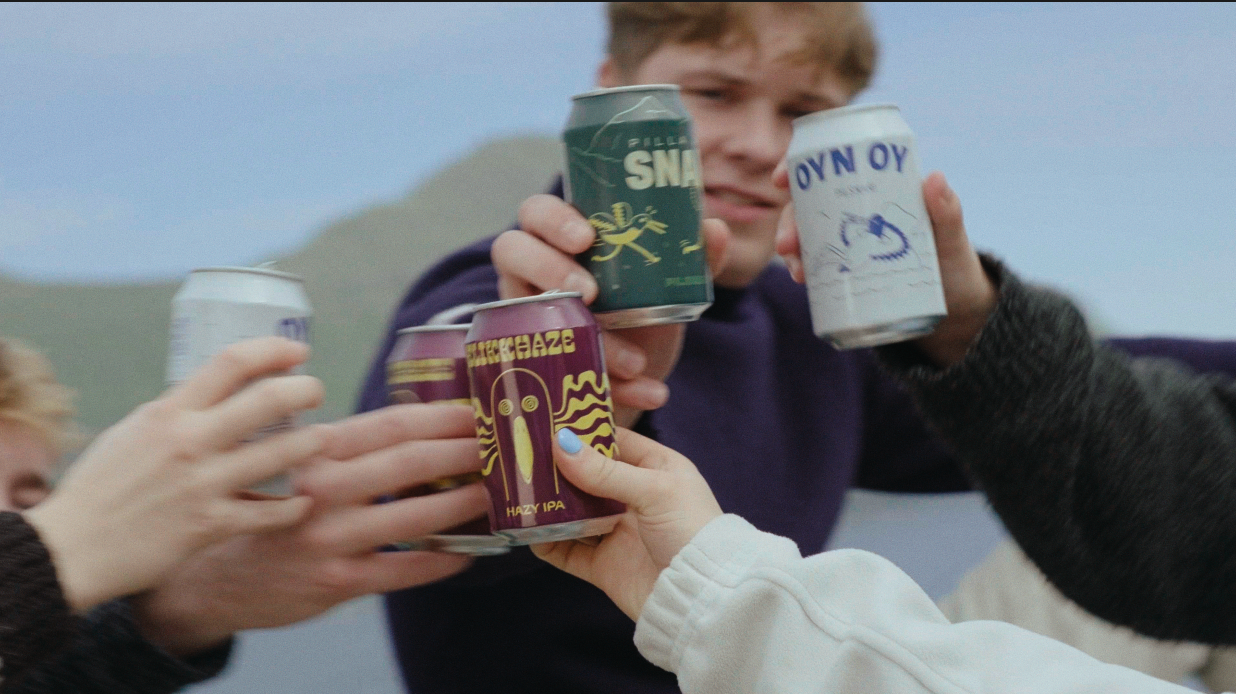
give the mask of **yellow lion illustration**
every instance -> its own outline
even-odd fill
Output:
[[[591,260],[599,262],[607,261],[615,257],[625,248],[630,248],[644,257],[647,265],[659,262],[661,258],[635,242],[647,231],[663,235],[667,232],[667,225],[654,219],[655,209],[648,207],[645,212],[635,215],[629,203],[620,202],[612,204],[612,214],[601,212],[591,215],[588,221],[597,232],[599,238],[594,245],[600,247],[613,245],[613,250],[605,255],[594,255]]]

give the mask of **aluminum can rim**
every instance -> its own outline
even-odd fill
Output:
[[[573,291],[552,291],[552,290],[538,295],[516,298],[481,304],[476,307],[475,312],[479,313],[482,311],[514,305],[569,298],[577,298],[582,299],[582,293]]]
[[[680,85],[670,84],[644,84],[642,85],[631,85],[608,88],[600,88],[577,94],[571,97],[572,100],[578,100],[616,93],[640,91],[668,91],[681,92]]]
[[[436,332],[457,331],[459,330],[466,331],[471,328],[471,323],[464,323],[462,324],[443,324],[414,326],[398,330],[396,334],[399,335],[421,333]]]
[[[220,273],[247,273],[274,277],[304,283],[303,278],[297,275],[283,271],[257,267],[233,266],[214,266],[191,270],[190,274],[217,272]]]
[[[792,127],[797,128],[812,122],[827,120],[865,111],[892,109],[900,113],[899,107],[892,103],[877,103],[875,104],[862,104],[845,106],[819,111],[795,118],[792,122]]]

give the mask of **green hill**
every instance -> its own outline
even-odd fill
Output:
[[[366,209],[325,225],[304,247],[279,261],[279,267],[303,275],[314,310],[314,355],[309,371],[324,380],[329,398],[320,416],[329,420],[348,413],[390,311],[413,279],[445,253],[512,224],[519,201],[544,189],[560,166],[560,145],[547,137],[524,137],[492,141],[440,171],[401,199]],[[156,396],[162,389],[171,299],[183,277],[155,283],[127,285],[39,284],[0,277],[0,333],[34,343],[51,357],[63,382],[79,390],[80,422],[90,431],[107,427],[137,405]]]

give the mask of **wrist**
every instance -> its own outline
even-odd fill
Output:
[[[58,581],[67,603],[74,612],[81,613],[118,595],[107,580],[108,570],[99,570],[100,558],[97,553],[106,550],[90,538],[80,519],[85,514],[73,513],[71,509],[62,509],[54,496],[22,514],[26,521],[35,529],[52,560]]]
[[[133,597],[130,601],[135,623],[144,638],[173,656],[185,657],[200,653],[221,645],[233,636],[234,632],[223,627],[212,626],[208,620],[198,617],[191,600],[162,589],[156,589]]]

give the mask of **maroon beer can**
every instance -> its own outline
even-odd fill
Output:
[[[472,405],[464,345],[470,324],[418,326],[401,330],[386,362],[388,403],[392,404],[409,403],[439,403]],[[438,534],[394,544],[395,549],[433,551],[478,555],[502,554],[509,551],[509,541],[490,532],[489,523],[483,518]],[[422,496],[459,487],[482,480],[478,472],[441,479],[400,492],[398,498]]]
[[[610,393],[598,326],[576,292],[551,292],[541,295],[478,305],[465,345],[483,470],[491,501],[490,514],[491,530],[517,544],[549,542],[604,534],[612,530],[625,510],[625,504],[584,493],[561,475],[552,457],[557,430],[569,427],[584,442],[611,458],[617,455]]]
[[[464,343],[470,324],[453,325],[426,325],[398,330],[396,341],[386,362],[388,402],[392,404],[442,402],[467,405],[472,403],[465,356]]]

